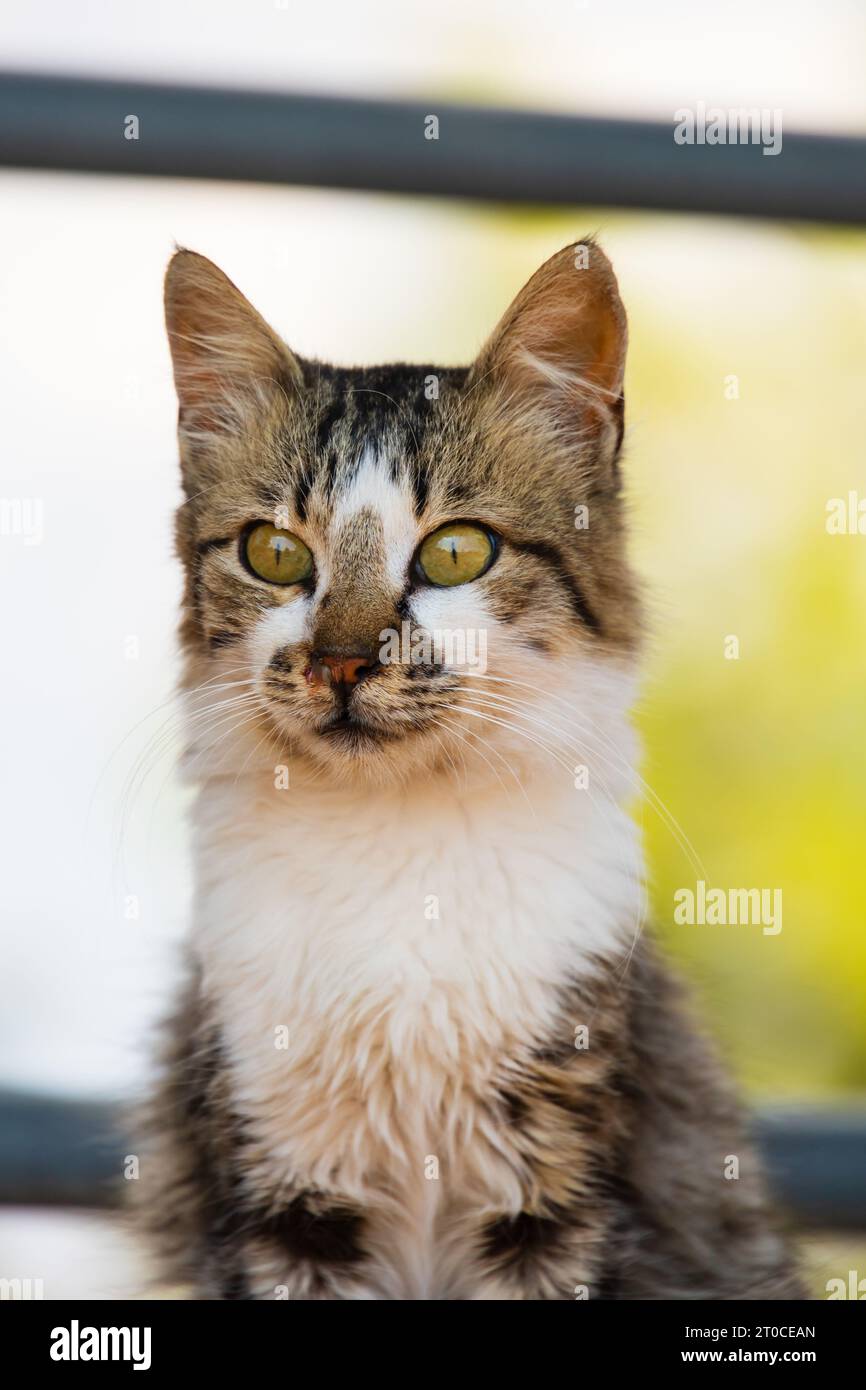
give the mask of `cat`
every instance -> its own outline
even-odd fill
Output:
[[[638,834],[626,807],[635,787],[636,746],[629,722],[644,631],[637,585],[628,567],[621,487],[626,319],[611,264],[591,239],[560,250],[529,280],[469,368],[392,365],[347,370],[294,355],[216,265],[187,249],[174,254],[165,283],[166,320],[177,392],[183,490],[176,537],[186,576],[181,631],[188,727],[185,769],[194,786],[195,903],[186,984],[171,1027],[142,1166],[142,1219],[160,1254],[160,1276],[199,1298],[337,1300],[779,1299],[803,1296],[791,1250],[773,1215],[730,1088],[643,926],[643,870]],[[455,656],[445,639],[472,633],[485,639]]]

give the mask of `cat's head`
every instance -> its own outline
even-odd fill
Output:
[[[326,776],[384,780],[461,766],[507,779],[517,760],[570,768],[584,763],[582,740],[602,750],[613,709],[619,717],[638,631],[637,603],[625,558],[618,458],[622,439],[626,320],[611,265],[595,244],[565,247],[525,285],[469,369],[404,365],[345,370],[297,357],[215,265],[184,249],[172,259],[166,279],[166,316],[177,390],[184,501],[178,514],[178,543],[187,578],[182,629],[194,732],[204,740],[205,764],[237,776],[241,766],[293,757]]]

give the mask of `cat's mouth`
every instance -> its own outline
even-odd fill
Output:
[[[351,711],[345,710],[334,715],[318,727],[316,731],[320,737],[336,742],[359,743],[373,741],[385,741],[399,736],[359,717]]]

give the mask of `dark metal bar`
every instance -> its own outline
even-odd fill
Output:
[[[0,1094],[0,1204],[93,1207],[109,1207],[117,1203],[120,1193],[124,1149],[119,1107],[110,1103],[2,1090]]]
[[[0,1091],[0,1204],[110,1207],[120,1200],[124,1155],[138,1152],[139,1144],[124,1125],[121,1108],[109,1102],[85,1101]],[[801,1227],[828,1230],[866,1231],[866,1111],[767,1111],[755,1118],[753,1130],[769,1171],[773,1192]]]
[[[753,1127],[755,1139],[763,1153],[773,1191],[788,1208],[801,1226],[822,1229],[866,1230],[866,1110],[838,1111],[833,1110],[791,1111],[777,1110],[757,1115]]]
[[[453,105],[437,101],[401,102],[172,86],[15,73],[0,75],[0,165],[30,168],[295,184],[543,205],[587,205],[720,213],[841,223],[866,223],[866,139],[784,132],[781,152],[767,157],[759,144],[679,145],[674,142],[674,122],[660,123],[602,119]],[[125,139],[125,118],[138,117],[139,139]],[[426,117],[438,117],[438,139],[425,139]]]

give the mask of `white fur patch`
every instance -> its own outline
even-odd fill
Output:
[[[363,451],[356,474],[350,486],[337,500],[332,517],[332,534],[336,534],[343,525],[364,508],[372,509],[382,521],[388,578],[398,593],[403,588],[411,559],[419,539],[418,527],[410,494],[390,477],[386,459],[381,459],[369,445]]]
[[[301,590],[297,590],[291,599],[268,612],[256,625],[247,643],[251,662],[255,671],[260,674],[268,665],[280,648],[298,643],[309,637],[309,628],[314,605],[309,596]]]

